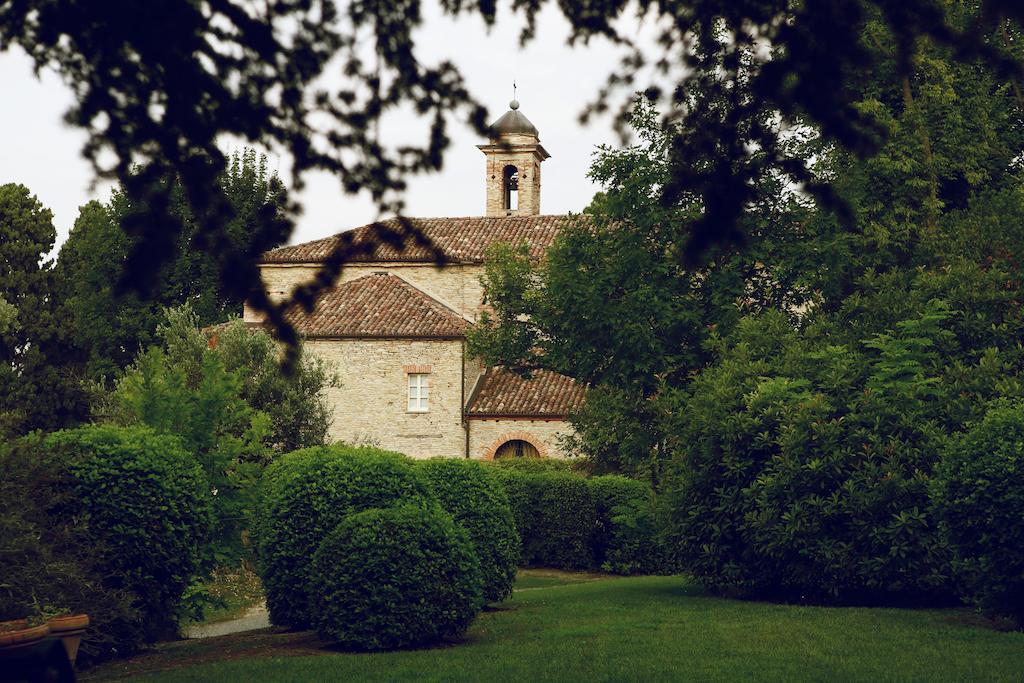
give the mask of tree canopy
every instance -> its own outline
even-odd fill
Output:
[[[573,418],[581,449],[608,470],[657,472],[675,449],[685,450],[686,441],[672,442],[678,415],[690,409],[693,381],[721,363],[737,326],[748,316],[776,310],[807,338],[812,356],[835,344],[863,362],[874,356],[867,346],[878,335],[895,335],[900,324],[924,315],[933,299],[947,303],[955,352],[944,348],[945,382],[961,390],[944,398],[955,425],[975,416],[969,403],[991,399],[975,385],[978,378],[992,379],[996,366],[1013,378],[1021,368],[1018,257],[1021,250],[1021,151],[1024,145],[1024,105],[1014,85],[980,60],[965,61],[939,40],[920,40],[913,74],[904,77],[880,17],[863,22],[859,40],[880,68],[849,83],[854,106],[884,124],[887,139],[874,155],[864,159],[809,125],[792,130],[785,140],[786,154],[807,160],[814,183],[831,185],[858,227],[850,231],[840,215],[815,202],[781,175],[761,176],[739,224],[746,240],[742,248],[721,244],[708,248],[700,267],[688,267],[685,256],[704,207],[701,197],[686,194],[670,205],[661,190],[672,178],[675,133],[642,97],[628,119],[639,140],[633,147],[598,150],[590,174],[603,188],[584,214],[561,232],[545,259],[533,264],[514,244],[495,247],[485,275],[485,295],[491,308],[470,333],[470,349],[490,363],[519,369],[548,368],[590,384],[587,406]],[[690,163],[713,164],[719,156],[702,157],[690,150]],[[966,23],[970,7],[950,4]],[[713,93],[693,90],[694,99],[713,100]]]
[[[129,255],[140,242],[122,227],[151,210],[145,202],[132,198],[124,187],[117,187],[106,205],[94,200],[84,205],[59,255],[56,273],[58,292],[71,313],[75,339],[83,355],[86,375],[95,380],[112,379],[133,360],[139,350],[154,342],[164,308],[188,304],[201,327],[223,322],[238,314],[245,302],[223,286],[220,276],[231,253],[197,251],[191,246],[199,228],[195,211],[189,203],[179,178],[172,173],[159,180],[170,192],[168,210],[184,229],[177,242],[168,245],[164,262],[154,276],[156,283],[146,296],[116,287],[130,269]],[[279,178],[267,170],[265,157],[259,157],[253,149],[231,155],[228,167],[217,180],[231,206],[233,218],[225,225],[225,234],[236,252],[251,252],[255,245],[278,246],[278,242],[260,232],[266,227],[265,218],[280,215],[287,196]]]
[[[54,67],[71,86],[77,100],[66,119],[90,135],[84,150],[100,177],[118,177],[131,197],[149,207],[124,223],[134,241],[123,283],[142,289],[150,288],[169,247],[182,237],[183,223],[169,211],[172,191],[159,179],[176,172],[198,222],[194,246],[223,256],[223,284],[235,299],[248,299],[265,313],[283,340],[296,340],[283,312],[297,302],[309,307],[355,250],[374,247],[342,241],[314,284],[296,291],[293,301],[271,302],[262,289],[255,260],[268,243],[233,245],[227,227],[233,209],[217,179],[227,162],[216,141],[225,134],[284,150],[294,159],[297,188],[309,169],[335,173],[344,192],[368,192],[384,213],[402,214],[402,193],[409,175],[440,169],[451,121],[466,121],[483,134],[486,110],[470,93],[453,63],[424,64],[414,47],[413,30],[423,22],[421,1],[278,0],[258,5],[239,0],[132,3],[84,3],[73,0],[11,0],[0,7],[0,50],[20,45],[40,68]],[[616,108],[619,125],[628,119],[628,103],[637,87],[663,102],[671,132],[668,181],[658,191],[667,205],[689,195],[699,203],[682,257],[694,264],[712,245],[743,242],[743,216],[757,200],[756,189],[763,178],[777,176],[801,184],[818,199],[841,208],[828,183],[813,175],[806,159],[787,152],[786,134],[796,123],[809,122],[828,140],[861,157],[875,153],[891,134],[883,119],[858,104],[857,81],[885,65],[860,39],[866,22],[875,21],[891,54],[884,59],[903,78],[920,71],[920,44],[925,40],[948,49],[958,60],[983,63],[1018,92],[1022,70],[1019,43],[1024,7],[1011,0],[774,0],[653,2],[579,0],[557,4],[571,28],[571,44],[603,36],[627,48],[627,55],[582,114],[584,118]],[[410,106],[431,124],[429,138],[421,145],[389,145],[378,138],[375,123],[389,111]],[[615,29],[618,20],[633,10],[655,21],[661,32],[654,56]],[[448,15],[475,14],[492,26],[498,14],[496,1],[440,0]],[[299,209],[293,202],[284,217],[263,217],[270,227],[259,232],[270,241],[286,239]],[[513,13],[525,19],[524,41],[532,39],[543,0],[512,3]],[[397,243],[425,239],[404,221],[394,230],[377,225],[377,238]],[[343,85],[332,91],[322,87],[322,75],[340,70]]]
[[[86,408],[80,384],[63,361],[69,354],[68,330],[63,325],[67,313],[58,297],[54,296],[54,263],[47,257],[56,236],[51,213],[21,184],[0,185],[0,281],[3,285],[0,301],[0,436],[22,433],[36,429],[56,429],[73,423],[85,415]]]

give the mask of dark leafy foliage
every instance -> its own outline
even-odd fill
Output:
[[[329,411],[323,390],[334,379],[324,362],[299,351],[298,363],[290,374],[283,371],[278,361],[276,344],[263,330],[251,330],[239,319],[219,327],[212,338],[199,329],[196,314],[187,305],[166,311],[165,322],[156,329],[160,343],[142,352],[117,381],[113,390],[95,402],[93,417],[123,425],[143,424],[161,433],[177,435],[204,470],[212,488],[218,492],[214,498],[215,529],[206,550],[205,570],[217,564],[236,563],[248,554],[242,539],[254,504],[254,488],[263,468],[275,454],[302,447],[323,444],[329,424]]]
[[[82,207],[66,242],[62,245],[56,268],[58,293],[65,302],[86,376],[94,380],[112,380],[134,359],[139,350],[157,342],[156,329],[163,320],[164,308],[188,305],[201,328],[239,315],[245,299],[224,289],[220,279],[223,253],[198,251],[193,244],[198,230],[197,220],[180,181],[172,175],[159,181],[169,195],[167,210],[182,224],[182,232],[177,241],[166,246],[169,252],[159,271],[149,274],[156,284],[148,293],[120,290],[117,284],[125,278],[128,257],[139,239],[124,230],[136,215],[146,216],[151,208],[142,200],[129,196],[123,188],[117,188],[108,204],[92,201]],[[276,247],[281,241],[261,235],[267,218],[282,212],[286,199],[282,183],[266,169],[266,157],[257,158],[253,149],[234,154],[217,181],[232,209],[233,217],[222,229],[236,251],[247,251],[251,242]]]
[[[367,447],[358,448],[340,445],[313,447],[286,454],[274,461],[264,472],[260,485],[260,497],[253,534],[259,569],[267,596],[267,604],[272,622],[277,625],[292,627],[308,626],[311,622],[309,595],[310,584],[309,561],[324,537],[350,513],[395,505],[401,502],[431,501],[432,497],[424,480],[410,461],[400,454]]]
[[[348,515],[323,540],[312,557],[311,594],[313,621],[318,633],[348,650],[390,650],[426,645],[461,635],[483,606],[483,578],[470,536],[437,506],[403,505],[385,509],[373,509]]]
[[[0,521],[0,621],[62,612],[87,613],[92,624],[84,634],[77,661],[80,668],[117,656],[127,656],[142,646],[146,633],[138,597],[127,589],[115,587],[118,577],[109,574],[103,560],[104,550],[89,541],[89,529],[83,517],[70,514],[67,510],[76,507],[73,479],[69,471],[48,454],[41,435],[35,434],[0,446]]]
[[[288,302],[275,306],[263,293],[253,261],[264,248],[287,237],[297,206],[284,218],[264,215],[266,241],[238,248],[224,229],[233,210],[216,179],[227,163],[216,141],[226,135],[285,148],[294,159],[298,187],[306,170],[321,169],[336,173],[345,192],[366,191],[384,211],[398,211],[408,175],[440,168],[450,120],[464,117],[483,133],[485,118],[452,63],[424,66],[414,48],[414,30],[423,19],[419,0],[394,3],[284,2],[265,7],[234,0],[204,3],[113,4],[14,0],[0,9],[0,47],[21,46],[39,67],[56,66],[78,98],[66,119],[89,133],[84,152],[103,176],[118,176],[130,195],[149,207],[124,226],[134,240],[126,282],[145,287],[183,233],[182,223],[169,212],[170,190],[160,182],[169,173],[177,174],[199,225],[193,244],[217,256],[226,292],[233,298],[251,297],[290,343],[296,338],[282,317]],[[571,27],[571,44],[603,36],[627,48],[627,54],[584,114],[602,113],[624,88],[629,99],[646,81],[648,97],[670,101],[682,124],[671,137],[671,178],[658,192],[666,206],[685,196],[697,198],[703,209],[685,229],[691,261],[713,245],[743,240],[742,216],[756,200],[759,181],[774,174],[805,185],[812,194],[835,205],[835,197],[813,176],[804,159],[787,153],[784,130],[806,118],[830,140],[861,155],[877,150],[887,131],[882,120],[857,105],[856,79],[880,69],[880,58],[861,43],[860,30],[868,19],[878,19],[898,74],[910,75],[923,38],[948,47],[962,60],[978,60],[1009,81],[1022,73],[1011,41],[995,42],[993,36],[1019,35],[1022,9],[1011,0],[982,0],[964,20],[959,3],[939,0],[841,0],[795,4],[787,1],[640,3],[640,9],[658,23],[660,53],[652,58],[613,27],[632,4],[586,1],[558,5]],[[376,122],[389,111],[412,106],[429,124],[429,139],[421,146],[387,146],[378,141]],[[328,261],[316,283],[298,292],[296,300],[309,306],[356,249],[344,242]],[[477,14],[490,26],[497,15],[496,3],[447,0],[441,6],[447,14]],[[513,6],[527,20],[522,39],[532,39],[544,2],[538,0]],[[330,64],[341,70],[342,86],[328,91],[317,85]],[[378,238],[398,243],[417,237],[405,223],[398,231],[379,230]],[[364,37],[376,45],[369,59],[362,49]],[[621,108],[618,122],[628,119],[628,107]]]
[[[519,560],[521,543],[505,490],[493,477],[492,473],[478,462],[464,459],[446,458],[436,458],[420,462],[419,467],[441,507],[468,533],[479,561],[483,580],[483,593],[487,602],[499,602],[511,596]]]
[[[525,457],[521,458],[503,458],[484,462],[487,466],[527,473],[562,472],[569,472],[573,470],[574,463],[569,460],[550,458],[536,458]]]
[[[60,298],[54,296],[55,274],[52,261],[45,256],[53,246],[56,234],[51,215],[23,185],[0,185],[0,332],[0,437],[21,435],[35,429],[55,429],[71,425],[83,418],[87,411],[86,397],[69,361],[71,346],[70,331],[65,326],[67,312]]]
[[[902,322],[893,333],[866,340],[865,351],[835,344],[795,331],[781,315],[745,321],[718,363],[695,381],[679,418],[679,473],[671,492],[675,539],[686,568],[713,587],[808,599],[872,600],[894,595],[919,596],[950,591],[949,549],[929,512],[928,487],[946,433],[945,388],[938,376],[951,334],[944,326],[951,313],[941,302],[933,302],[919,317]]]
[[[494,470],[496,478],[505,487],[522,544],[522,566],[536,566],[566,569],[587,569],[593,565],[591,542],[596,522],[596,512],[593,498],[584,477],[568,473],[554,472],[525,472],[500,468]]]
[[[792,188],[765,180],[764,199],[744,220],[751,239],[745,254],[718,248],[703,269],[685,268],[682,263],[688,233],[683,230],[700,212],[700,202],[692,197],[671,206],[660,201],[657,191],[671,181],[671,130],[662,129],[657,112],[642,99],[633,108],[631,125],[641,140],[626,149],[599,148],[589,174],[604,188],[584,213],[562,229],[544,259],[533,264],[524,245],[496,245],[489,251],[484,280],[486,299],[494,312],[483,311],[468,337],[470,351],[490,364],[500,364],[522,371],[545,368],[571,376],[589,387],[587,403],[571,418],[576,428],[573,449],[583,453],[598,472],[618,472],[644,477],[658,485],[662,464],[669,458],[663,439],[671,407],[659,398],[667,389],[686,384],[710,359],[705,343],[713,332],[726,333],[744,312],[784,305],[801,305],[807,298],[794,285],[806,264],[794,258],[782,259],[800,238],[797,221],[803,210]]]
[[[42,447],[70,474],[72,494],[66,505],[50,513],[79,519],[86,532],[79,542],[94,547],[106,587],[131,592],[143,619],[143,634],[147,640],[177,632],[174,620],[179,600],[199,568],[201,548],[211,525],[209,486],[201,468],[175,437],[157,434],[145,428],[120,428],[108,426],[89,426],[48,435]]]
[[[1024,406],[1019,403],[995,403],[982,420],[965,433],[951,440],[944,453],[933,483],[936,515],[942,521],[957,559],[956,566],[965,584],[968,597],[988,611],[1013,617],[1020,626],[1024,626]]]
[[[605,571],[618,574],[638,574],[671,573],[674,568],[669,558],[670,554],[664,538],[667,522],[663,511],[656,501],[651,487],[643,482],[617,475],[605,475],[587,479],[595,504],[596,520],[592,544],[595,565]]]

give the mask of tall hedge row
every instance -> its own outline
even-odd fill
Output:
[[[492,468],[493,474],[506,490],[522,544],[521,564],[525,566],[548,567],[573,570],[593,568],[620,574],[670,572],[672,567],[662,541],[662,517],[656,514],[651,488],[639,481],[617,476],[587,478],[567,471],[534,467],[507,467],[499,465]]]

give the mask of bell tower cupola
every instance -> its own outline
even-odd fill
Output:
[[[486,217],[536,215],[540,213],[541,163],[550,156],[540,143],[538,130],[519,110],[519,101],[512,100],[508,111],[490,126],[490,140],[488,144],[477,146],[486,156]]]

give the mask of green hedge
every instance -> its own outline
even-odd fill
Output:
[[[990,409],[982,421],[963,435],[952,439],[944,453],[933,482],[933,498],[936,514],[943,524],[956,556],[956,566],[971,600],[988,611],[1010,616],[1024,627],[1024,405],[1001,403]]]
[[[617,574],[670,573],[674,570],[661,534],[666,523],[658,508],[651,488],[642,482],[618,475],[606,475],[589,479],[588,483],[596,506],[596,522],[592,545],[596,565],[604,571]]]
[[[253,529],[258,565],[266,592],[271,621],[278,626],[303,627],[310,623],[308,587],[309,583],[309,560],[325,536],[349,514],[373,508],[389,507],[399,502],[433,500],[424,480],[409,460],[400,454],[372,448],[339,445],[307,448],[285,455],[266,470],[260,485],[261,499]]]
[[[183,447],[176,437],[157,434],[146,428],[125,428],[99,425],[58,432],[47,437],[43,446],[69,474],[72,494],[64,510],[52,512],[83,525],[82,544],[93,547],[105,588],[131,592],[143,618],[143,637],[147,640],[176,632],[175,615],[183,593],[199,568],[201,546],[210,530],[211,521],[209,485],[199,464]]]
[[[505,487],[522,543],[521,563],[525,566],[541,566],[573,570],[590,568],[593,564],[591,542],[596,522],[596,508],[586,479],[578,475],[560,472],[524,472],[511,469],[494,468],[495,477]]]
[[[470,536],[438,507],[409,504],[385,509],[375,509],[348,515],[322,542],[312,559],[310,591],[314,624],[319,634],[344,648],[359,650],[388,650],[429,644],[462,634],[483,606],[483,578]]]
[[[504,470],[512,470],[527,473],[574,472],[572,461],[563,459],[540,457],[523,457],[521,458],[505,458],[485,461],[488,466]]]
[[[455,522],[467,531],[474,544],[484,578],[484,597],[490,602],[502,601],[511,595],[520,554],[520,540],[505,489],[493,478],[492,472],[476,461],[452,458],[435,458],[420,462],[420,467],[441,507],[451,515]]]

